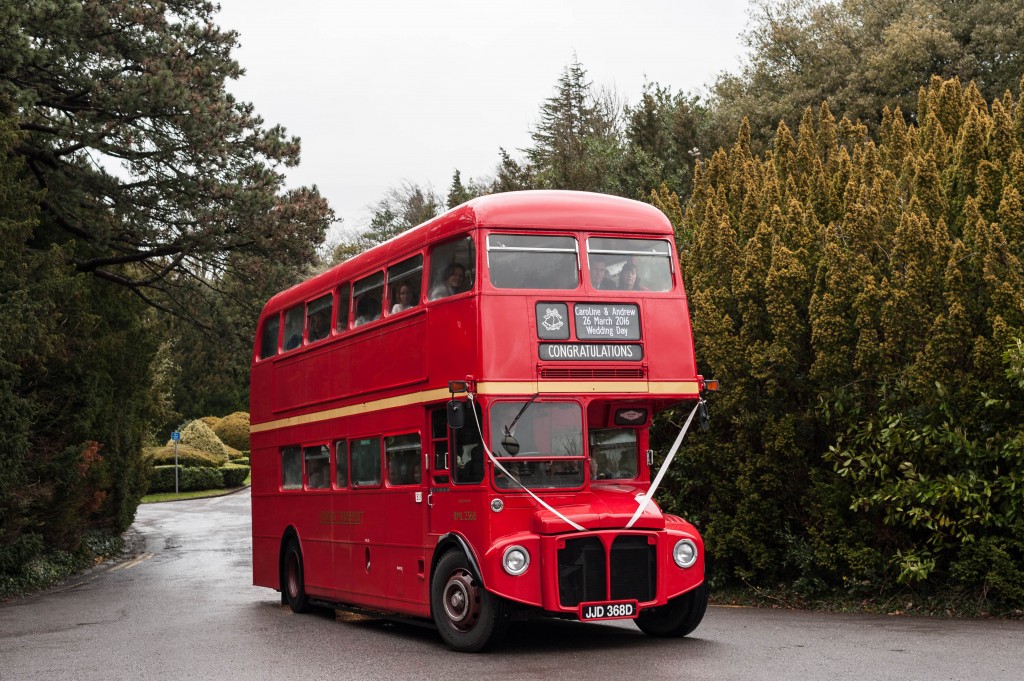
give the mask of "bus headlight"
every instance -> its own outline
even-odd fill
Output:
[[[696,563],[698,556],[698,551],[696,545],[692,540],[684,538],[678,541],[675,545],[673,551],[673,558],[676,564],[681,568],[688,568],[692,566]]]
[[[502,564],[505,571],[509,574],[515,576],[523,574],[528,569],[530,562],[529,552],[523,546],[514,545],[507,548],[503,555]]]

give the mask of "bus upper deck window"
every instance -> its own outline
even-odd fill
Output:
[[[330,326],[333,303],[333,295],[329,293],[313,301],[308,304],[306,313],[307,333],[307,341],[311,343],[327,337],[330,333]]]
[[[349,324],[350,296],[350,285],[347,283],[338,288],[338,312],[336,324],[336,330],[340,332],[346,330]]]
[[[422,279],[423,263],[423,255],[417,255],[388,268],[387,280],[388,286],[388,303],[387,308],[390,314],[395,314],[415,307],[419,304]]]
[[[377,320],[381,317],[384,286],[384,272],[378,272],[354,283],[352,291],[356,315],[352,324],[353,328],[360,326],[369,322]]]
[[[466,237],[437,246],[430,251],[430,286],[428,300],[436,300],[472,290],[475,279],[475,246],[471,237]]]
[[[280,321],[279,315],[275,315],[267,319],[264,324],[261,337],[259,358],[265,359],[276,354],[278,347],[278,340]]]
[[[575,238],[568,236],[490,234],[487,239],[488,266],[491,284],[497,288],[510,289],[554,289],[567,290],[576,289],[579,284],[578,249]]]
[[[668,241],[657,239],[636,239],[601,237],[592,237],[587,240],[587,256],[591,287],[601,290],[646,291],[663,292],[672,289],[672,267],[671,246]]]
[[[285,312],[285,351],[289,351],[301,346],[302,342],[304,321],[304,305],[299,305],[290,309]]]

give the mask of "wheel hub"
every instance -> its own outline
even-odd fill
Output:
[[[458,629],[464,631],[471,629],[479,617],[480,600],[477,588],[472,585],[472,576],[466,572],[460,570],[450,576],[445,586],[442,600],[445,613],[450,622]]]

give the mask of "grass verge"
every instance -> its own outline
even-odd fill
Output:
[[[220,489],[202,490],[174,493],[157,493],[146,495],[142,498],[141,503],[157,503],[221,496],[233,493],[245,488],[250,484],[248,478],[242,487]]]

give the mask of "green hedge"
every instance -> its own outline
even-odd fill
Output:
[[[225,488],[223,469],[206,467],[190,467],[178,466],[178,491],[192,491]],[[166,492],[175,492],[175,466],[171,465],[155,466],[150,480],[149,493]]]
[[[229,460],[228,464],[247,466],[251,464],[248,456],[244,456]]]
[[[238,487],[242,486],[250,471],[249,465],[237,465],[229,463],[219,469],[222,473],[224,486],[228,488]]]

